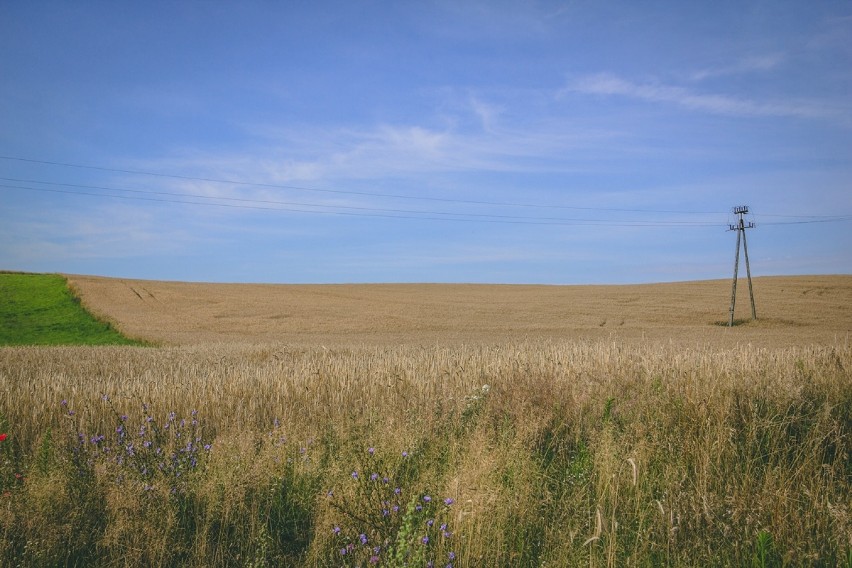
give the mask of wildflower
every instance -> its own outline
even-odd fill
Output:
[[[371,564],[378,564],[379,560],[379,557],[376,555],[374,555],[370,557],[369,562]]]
[[[353,471],[351,475],[352,478],[356,480],[358,479],[358,475],[357,471]]]
[[[127,421],[128,417],[128,416],[123,414],[123,415],[120,416],[121,421]]]
[[[451,550],[448,554],[448,559],[451,561],[455,559],[456,557],[455,553],[452,551]]]
[[[394,490],[394,494],[397,495],[399,495],[401,492],[401,488],[397,487]]]
[[[359,535],[359,539],[362,544],[362,545],[366,545],[368,540],[366,535],[362,533],[362,534]]]
[[[426,494],[423,498],[423,501],[427,503],[431,502],[431,496],[427,495]]]
[[[68,403],[66,399],[63,399],[61,402],[61,406],[67,406]]]
[[[429,537],[427,536],[423,536],[421,540],[421,542],[425,545],[427,545],[429,542]]]
[[[402,453],[402,457],[405,458],[407,458],[409,454],[408,453],[407,451],[403,451]]]
[[[337,535],[341,532],[341,530],[339,526],[334,526],[333,528],[333,532],[336,536]]]
[[[1,435],[0,433],[0,442],[5,441],[7,439],[7,435],[6,433],[2,433]]]
[[[368,448],[368,452],[371,456],[374,455],[375,449],[373,447],[369,447],[371,448]]]
[[[444,499],[444,504],[447,506],[449,506],[453,504],[454,503],[454,499],[447,497],[449,498]]]
[[[427,526],[430,527],[432,527],[434,523],[434,519],[429,519],[427,522]]]
[[[372,473],[370,477],[371,481],[375,481],[377,480],[379,476],[378,473]]]

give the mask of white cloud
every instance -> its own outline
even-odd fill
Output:
[[[583,77],[574,81],[564,90],[563,94],[570,92],[589,94],[622,96],[656,103],[670,103],[693,110],[725,115],[751,117],[785,117],[819,119],[843,118],[848,121],[848,115],[842,116],[834,109],[815,101],[768,101],[762,102],[724,95],[699,93],[682,87],[650,83],[644,84],[634,83],[608,73],[600,73]]]
[[[690,78],[697,81],[725,76],[736,75],[754,72],[765,72],[779,67],[784,62],[784,57],[780,54],[769,54],[767,55],[758,55],[746,57],[738,61],[728,65],[716,67],[711,67],[700,70],[692,74]]]

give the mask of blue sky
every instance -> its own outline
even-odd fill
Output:
[[[0,268],[191,281],[311,283],[356,282],[623,283],[731,278],[736,233],[726,231],[732,205],[749,204],[756,228],[747,232],[752,275],[851,273],[852,265],[852,4],[848,2],[346,2],[3,2],[0,15]]]

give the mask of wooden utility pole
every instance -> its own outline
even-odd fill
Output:
[[[731,303],[729,317],[729,327],[733,327],[738,273],[740,241],[742,239],[743,248],[746,266],[751,306],[752,319],[757,319],[748,255],[745,230],[756,227],[753,222],[745,223],[743,216],[749,212],[748,206],[738,206],[733,208],[733,213],[739,216],[738,223],[729,225],[729,230],[737,230],[737,238],[733,278]]]

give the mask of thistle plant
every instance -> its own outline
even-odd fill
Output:
[[[352,471],[343,492],[347,497],[339,497],[332,491],[327,492],[332,507],[340,513],[339,521],[331,527],[338,555],[346,566],[382,565],[387,566],[452,566],[455,556],[452,546],[452,533],[449,528],[448,519],[454,500],[450,498],[436,499],[428,492],[413,492],[399,482],[410,465],[408,452],[403,452],[392,473],[388,473],[385,462],[376,455],[374,448],[369,448],[366,453],[369,459],[362,460],[363,467]]]
[[[202,425],[195,409],[186,417],[178,417],[175,412],[169,412],[164,419],[158,421],[147,404],[142,404],[142,419],[137,423],[132,423],[128,416],[116,410],[105,394],[102,399],[110,408],[115,421],[107,431],[84,432],[77,428],[75,454],[80,468],[89,469],[99,464],[114,475],[114,481],[147,492],[155,489],[166,490],[173,495],[184,492],[191,474],[198,469],[201,462],[211,450],[212,445],[204,440],[202,433]],[[75,417],[74,411],[65,409],[66,416]],[[63,408],[68,405],[63,401]]]

